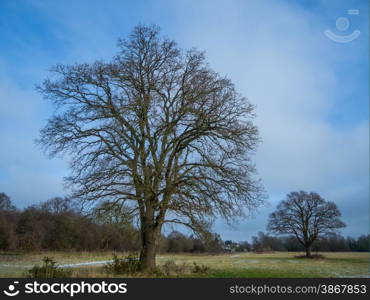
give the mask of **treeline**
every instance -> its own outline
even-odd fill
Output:
[[[31,206],[23,210],[18,210],[11,202],[9,197],[5,193],[0,193],[0,250],[5,251],[15,250],[19,251],[58,250],[69,250],[86,251],[101,250],[124,251],[138,251],[140,247],[140,234],[126,208],[121,206],[114,206],[110,203],[104,203],[87,214],[82,214],[80,210],[76,208],[70,199],[57,197],[38,205]],[[188,252],[195,253],[213,253],[251,251],[257,252],[280,251],[303,251],[302,245],[292,236],[280,237],[272,236],[262,232],[252,238],[252,242],[234,242],[230,240],[223,241],[218,234],[206,231],[199,235],[186,235],[176,230],[167,235],[162,235],[159,244],[159,251],[163,253],[167,252],[174,253]],[[312,251],[369,251],[369,235],[364,235],[357,238],[346,237],[336,234],[321,239],[314,244]]]
[[[369,247],[370,235],[363,235],[357,238],[349,237],[346,238],[339,234],[332,234],[328,236],[321,238],[314,243],[312,249],[314,251],[369,251]],[[262,232],[259,232],[258,235],[253,237],[250,247],[251,250],[257,252],[280,251],[304,251],[303,247],[294,236],[290,236],[280,237],[272,236]]]
[[[222,241],[219,237],[218,242],[214,242],[213,247],[213,251],[226,252],[240,252],[251,251],[259,253],[274,251],[305,251],[303,247],[294,236],[278,237],[269,235],[260,231],[258,235],[253,237],[251,242],[246,241],[240,242],[235,242],[230,240]],[[346,238],[338,234],[334,234],[321,239],[316,242],[313,247],[312,251],[369,251],[369,243],[370,235],[363,235],[357,238],[348,237]],[[189,237],[179,232],[174,232],[166,237],[167,245],[167,252],[205,252],[205,249],[199,246],[192,236]]]
[[[11,202],[9,197],[5,193],[0,193],[0,250],[6,251],[15,250],[28,251],[51,250],[72,250],[83,251],[102,250],[125,251],[140,251],[140,233],[128,211],[127,207],[103,203],[88,214],[82,214],[70,199],[56,197],[38,205],[34,205],[19,211]],[[201,237],[187,236],[175,231],[167,236],[163,235],[160,240],[159,247],[159,252],[222,252],[223,243],[219,235],[205,231]]]
[[[92,216],[83,215],[73,208],[71,201],[66,198],[54,198],[42,204],[31,206],[21,211],[16,209],[13,205],[0,206],[0,250],[22,250],[26,251],[43,250],[104,250],[117,250],[124,251],[137,250],[139,247],[138,231],[129,222],[121,223],[118,221],[105,221],[99,216],[92,217]]]

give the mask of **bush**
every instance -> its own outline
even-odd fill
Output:
[[[130,254],[125,257],[121,258],[116,255],[113,255],[113,262],[109,263],[104,266],[105,269],[108,273],[116,275],[121,274],[133,274],[138,272],[139,270],[139,266],[140,266],[138,257],[134,254]]]
[[[204,265],[198,265],[197,263],[193,262],[193,267],[191,267],[184,263],[180,265],[176,264],[174,260],[169,260],[164,263],[159,271],[160,276],[171,276],[189,274],[194,273],[199,274],[203,274],[208,273],[210,269],[208,266]]]
[[[193,266],[194,264],[192,271],[193,273],[204,274],[209,272],[210,268],[208,266],[204,265],[203,264],[199,265],[195,262],[193,262]]]
[[[32,269],[28,270],[28,276],[26,277],[33,278],[63,278],[70,277],[72,272],[70,271],[72,270],[67,270],[57,267],[56,263],[52,258],[48,257],[44,257],[43,260],[43,265],[41,266],[34,266]]]
[[[173,260],[169,260],[165,262],[162,267],[162,271],[166,277],[167,276],[182,275],[188,272],[189,270],[189,269],[186,264],[177,265]]]
[[[162,267],[162,272],[163,270],[164,275],[169,276],[177,274],[177,267],[178,267],[174,261],[173,260],[169,260],[165,262]]]

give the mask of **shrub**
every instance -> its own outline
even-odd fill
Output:
[[[138,272],[139,270],[139,260],[136,254],[130,254],[125,257],[120,258],[116,255],[113,255],[113,262],[109,263],[104,266],[106,272],[116,275],[121,274],[133,274]]]
[[[57,267],[56,263],[52,258],[48,257],[44,257],[43,260],[43,265],[41,266],[34,266],[32,269],[28,270],[28,276],[26,277],[33,278],[63,278],[70,277],[72,272],[69,270],[64,269]]]
[[[203,264],[199,265],[195,262],[193,262],[193,266],[194,264],[192,271],[193,273],[204,274],[209,272],[210,268],[208,266],[204,265]]]
[[[165,275],[168,276],[176,274],[177,270],[177,266],[176,264],[173,260],[169,260],[165,262],[162,267],[162,270]]]
[[[189,273],[189,269],[187,265],[185,263],[180,265],[178,265],[172,260],[167,260],[162,266],[162,271],[166,277],[167,276],[182,275],[186,273]]]

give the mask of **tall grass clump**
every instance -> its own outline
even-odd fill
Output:
[[[113,255],[113,260],[112,262],[105,265],[104,268],[107,273],[115,275],[126,274],[131,275],[137,273],[139,270],[140,265],[139,264],[139,259],[137,255],[135,254],[130,254],[124,257],[118,257],[117,255]]]
[[[71,277],[72,271],[68,270],[58,267],[56,261],[52,260],[54,259],[50,257],[44,257],[43,260],[43,264],[40,266],[37,265],[31,268],[27,273],[27,277],[32,278],[64,278]]]

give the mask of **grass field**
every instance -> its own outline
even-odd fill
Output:
[[[169,260],[173,260],[178,264],[183,264],[192,265],[194,261],[198,264],[203,264],[210,267],[210,271],[206,274],[192,275],[183,275],[183,277],[370,277],[369,253],[351,252],[340,252],[322,253],[326,259],[301,259],[293,257],[301,253],[283,252],[261,254],[251,253],[237,253],[217,255],[179,254],[172,255],[168,254],[157,256],[157,263],[160,265]],[[0,277],[24,277],[28,269],[37,264],[41,265],[41,261],[44,256],[53,257],[59,264],[76,263],[95,261],[108,260],[112,258],[112,252],[41,252],[37,253],[0,253]],[[73,268],[73,277],[111,277],[103,271],[102,266],[86,266],[84,267]]]

